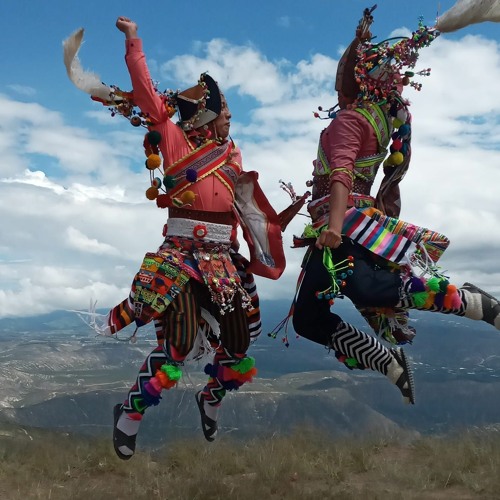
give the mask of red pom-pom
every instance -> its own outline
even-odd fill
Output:
[[[161,194],[157,196],[156,201],[158,208],[167,208],[171,205],[171,201],[169,196],[165,194]]]
[[[392,144],[392,149],[393,147],[394,151],[400,151],[402,147],[403,144],[401,140],[399,139],[395,139]]]

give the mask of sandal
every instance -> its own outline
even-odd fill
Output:
[[[117,428],[117,424],[119,419],[123,412],[122,404],[118,404],[114,406],[113,414],[114,416],[113,439],[113,444],[115,452],[120,459],[124,460],[128,460],[132,457],[135,452],[137,434],[131,435],[131,436],[124,433],[124,432]],[[132,453],[127,454],[123,453],[124,448]]]
[[[480,294],[481,309],[480,313],[481,317],[479,317],[479,311],[472,315],[468,314],[467,307],[465,316],[474,319],[478,319],[486,322],[498,328],[499,328],[497,321],[500,314],[500,303],[498,299],[473,284],[466,282],[462,287],[462,289],[466,290],[473,295]]]
[[[410,367],[403,349],[401,348],[389,350],[396,360],[399,365],[403,368],[403,371],[396,382],[396,384],[400,391],[406,403],[411,404],[415,404],[415,392],[413,374]]]
[[[204,397],[202,391],[198,391],[195,395],[195,398],[197,403],[201,418],[201,424],[203,433],[206,440],[210,442],[214,442],[218,430],[217,421],[210,418],[206,415],[204,408]]]

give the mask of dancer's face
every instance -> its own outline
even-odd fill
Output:
[[[215,133],[217,138],[225,139],[229,136],[231,113],[227,105],[227,101],[223,95],[221,95],[221,111],[218,117],[212,122],[215,129]]]

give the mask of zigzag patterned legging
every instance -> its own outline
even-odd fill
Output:
[[[182,363],[191,350],[199,327],[200,305],[209,310],[219,322],[220,330],[220,338],[208,337],[215,351],[214,365],[224,365],[229,366],[236,363],[244,357],[250,342],[250,334],[246,312],[241,306],[241,300],[238,294],[234,298],[234,308],[232,312],[220,315],[215,307],[210,301],[207,288],[203,285],[193,281],[188,283],[184,292],[178,295],[168,308],[164,316],[161,330],[165,340],[164,345],[158,345],[147,357],[140,369],[135,383],[129,392],[124,404],[124,410],[128,412],[137,412],[143,414],[151,403],[145,392],[145,386],[161,367],[164,363],[171,362]],[[221,381],[214,377],[210,377],[204,389],[205,401],[214,405],[220,404],[226,392]]]

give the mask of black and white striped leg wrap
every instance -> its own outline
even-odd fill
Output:
[[[387,375],[387,368],[392,359],[391,352],[374,338],[357,329],[348,323],[341,322],[338,328],[332,335],[332,345],[334,349],[349,357],[355,358],[360,364],[380,373]]]

